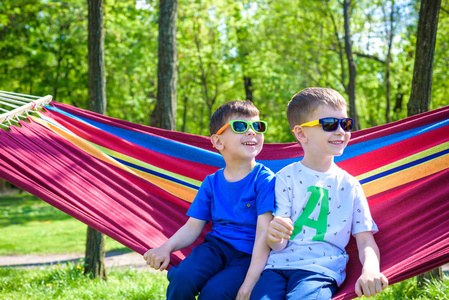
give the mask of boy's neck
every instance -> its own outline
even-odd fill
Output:
[[[226,166],[223,173],[225,178],[228,182],[235,182],[241,180],[247,176],[253,169],[256,165],[255,159],[251,160],[252,161],[241,163],[243,162],[226,162]]]
[[[330,171],[334,165],[334,160],[333,156],[331,157],[316,159],[318,158],[312,158],[309,156],[305,155],[301,161],[302,164],[306,167],[315,171],[325,173]]]

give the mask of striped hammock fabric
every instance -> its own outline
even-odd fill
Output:
[[[38,117],[28,116],[28,122],[20,120],[20,126],[11,126],[9,131],[0,129],[0,177],[25,190],[141,254],[151,247],[159,246],[187,221],[185,214],[204,177],[225,166],[223,159],[212,147],[209,138],[143,126],[104,116],[52,101]],[[381,251],[381,269],[392,284],[428,271],[449,262],[449,106],[396,122],[355,132],[344,154],[335,160],[338,165],[359,179],[367,196],[373,217],[380,230],[375,237]],[[275,172],[288,164],[301,159],[303,152],[297,143],[285,144],[266,144],[257,159]],[[347,278],[335,299],[349,299],[355,297],[354,285],[361,271],[355,243],[352,239],[347,247],[350,258],[347,268]],[[173,254],[172,263],[176,264],[191,252],[193,246]]]

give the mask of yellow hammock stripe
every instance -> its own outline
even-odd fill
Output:
[[[401,171],[367,183],[363,184],[363,188],[366,196],[368,197],[405,184],[425,177],[446,169],[449,168],[449,155],[447,154],[445,155]]]
[[[197,190],[178,184],[166,179],[155,176],[125,165],[117,161],[97,148],[104,148],[89,142],[50,123],[41,119],[31,116],[34,121],[48,128],[57,133],[85,152],[101,160],[142,178],[150,182],[173,195],[189,202],[193,202],[195,196],[197,192]],[[146,164],[139,161],[139,166],[147,165],[146,168],[155,170],[159,168]],[[198,186],[202,183],[189,178],[189,182]],[[121,154],[121,159],[128,161],[136,160],[135,159],[128,157],[128,159],[123,159],[127,156]],[[165,174],[172,173],[164,171]],[[107,149],[111,152],[115,152],[114,151]],[[56,121],[52,120],[56,123]]]
[[[415,161],[425,157],[427,157],[436,153],[449,149],[449,142],[447,142],[425,150],[392,163],[381,167],[366,173],[357,176],[357,178],[360,182],[362,180],[390,170]]]

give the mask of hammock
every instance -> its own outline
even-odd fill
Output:
[[[0,177],[25,190],[137,252],[143,254],[148,248],[159,246],[187,221],[185,214],[204,177],[225,166],[222,157],[211,147],[210,138],[148,127],[108,117],[52,101],[37,117],[31,116],[6,130],[0,130]],[[338,165],[359,179],[367,196],[373,217],[380,230],[375,236],[381,252],[381,270],[392,284],[428,271],[449,262],[449,106],[388,124],[355,132],[343,156],[335,158]],[[257,159],[275,172],[300,158],[303,152],[297,143],[283,144],[266,144]],[[347,279],[334,299],[349,299],[355,297],[354,285],[362,270],[353,238],[347,248],[350,258],[347,268]],[[172,263],[178,264],[199,241],[190,247],[172,254]]]

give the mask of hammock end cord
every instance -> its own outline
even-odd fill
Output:
[[[48,95],[43,97],[31,96],[27,96],[37,98],[39,99],[30,100],[29,98],[24,98],[22,94],[16,94],[5,92],[9,94],[4,94],[0,91],[1,100],[8,101],[7,103],[26,103],[20,106],[19,106],[12,110],[2,114],[0,114],[0,126],[8,128],[12,125],[11,120],[19,125],[19,116],[27,120],[27,116],[30,116],[29,113],[33,113],[37,111],[39,107],[43,107],[48,104],[52,101],[52,96]],[[16,117],[17,121],[13,119]],[[4,104],[6,102],[1,102]],[[14,96],[19,95],[21,96]],[[26,114],[26,116],[23,115]]]

